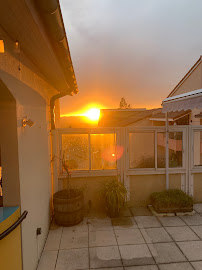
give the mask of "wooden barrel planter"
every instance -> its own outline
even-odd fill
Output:
[[[56,192],[53,196],[54,214],[56,224],[63,226],[71,226],[75,225],[79,223],[83,220],[84,216],[83,211],[83,204],[84,206],[83,199],[83,192],[73,189],[67,189]]]

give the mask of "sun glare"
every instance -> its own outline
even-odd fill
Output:
[[[85,113],[85,116],[89,118],[90,120],[95,121],[99,120],[100,113],[100,109],[94,108],[93,108],[89,110]]]

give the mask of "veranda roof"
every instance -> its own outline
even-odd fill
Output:
[[[163,109],[162,110],[163,113],[170,112],[185,110],[196,108],[202,108],[202,89],[198,89],[187,93],[174,96],[167,98],[164,101],[163,99],[162,105]]]

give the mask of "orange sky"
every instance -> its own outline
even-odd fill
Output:
[[[96,104],[103,108],[118,108],[120,99],[124,96],[133,107],[144,107],[148,108],[159,107],[162,101],[182,78],[202,53],[202,36],[198,34],[201,30],[202,20],[202,0],[163,0],[81,0],[60,0],[68,40],[79,89],[78,95],[61,98],[61,114],[72,114],[78,111],[83,111],[89,104]]]

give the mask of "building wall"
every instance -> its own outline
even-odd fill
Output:
[[[130,200],[129,205],[132,206],[146,206],[150,204],[151,204],[151,202],[150,197],[153,192],[157,192],[164,191],[166,188],[166,179],[165,175],[140,175],[136,176],[130,176]],[[170,188],[172,189],[176,188],[181,189],[181,175],[179,174],[173,174],[169,176],[170,182]]]
[[[194,201],[197,203],[202,203],[202,173],[197,173],[199,174],[194,174],[193,181],[194,186],[193,184]]]
[[[176,92],[169,96],[173,96],[189,92],[189,91],[193,91],[202,88],[202,64],[200,63],[196,68],[190,75],[190,76],[185,79],[181,85],[177,88]]]
[[[0,36],[3,36],[5,48],[5,53],[0,55],[0,78],[7,87],[16,100],[18,158],[19,168],[21,211],[28,210],[27,218],[22,222],[22,235],[23,267],[24,270],[35,270],[46,239],[49,227],[50,219],[51,180],[50,165],[50,145],[49,141],[50,121],[50,97],[57,93],[56,89],[52,88],[37,69],[21,51],[19,55],[14,52],[14,43],[1,28],[0,30]],[[22,127],[22,119],[26,116],[36,123],[31,127]],[[36,228],[42,228],[42,235],[36,236]],[[8,155],[13,155],[11,150]]]

